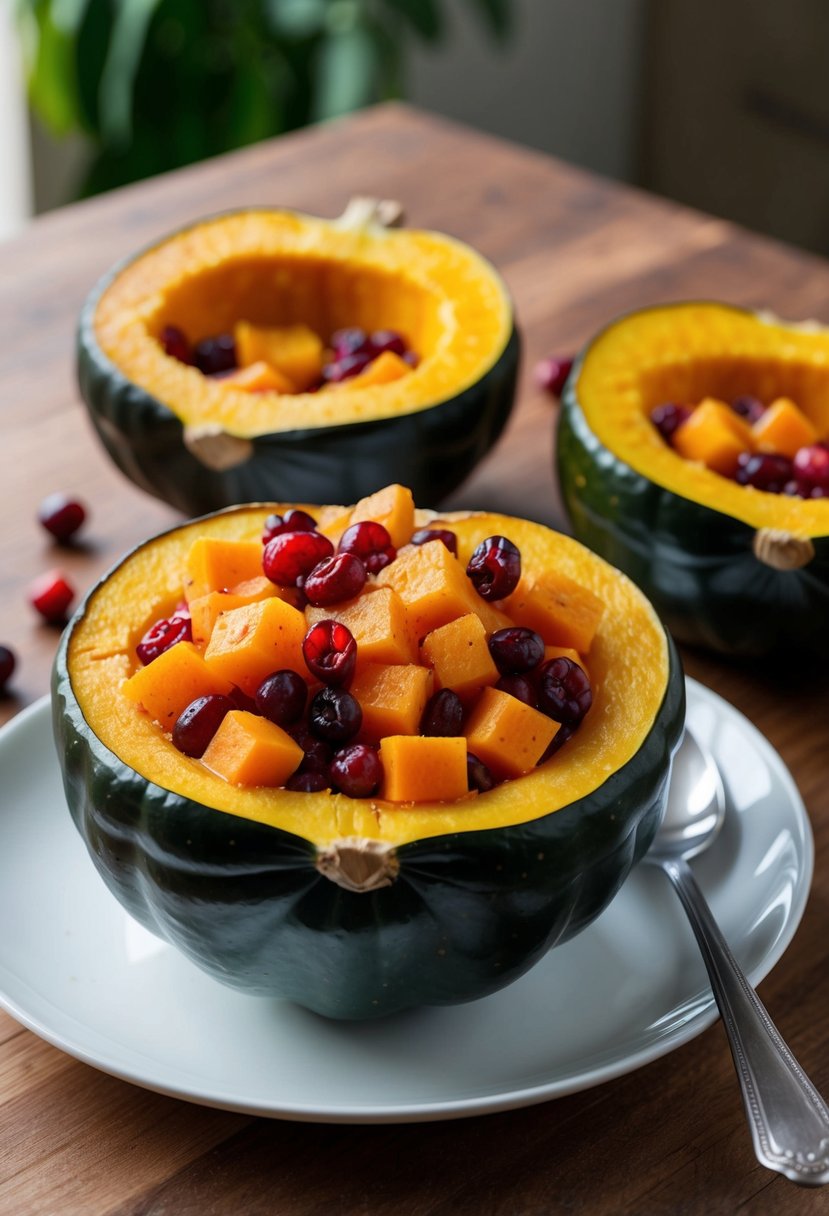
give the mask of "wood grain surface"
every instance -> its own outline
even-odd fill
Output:
[[[514,296],[526,345],[518,408],[500,445],[453,499],[451,504],[498,509],[565,526],[551,470],[555,406],[533,386],[532,365],[543,355],[574,350],[608,319],[629,308],[673,299],[708,297],[829,322],[829,267],[812,257],[403,106],[386,106],[62,210],[37,221],[18,239],[0,247],[0,462],[0,637],[21,659],[12,694],[0,700],[0,721],[45,692],[58,634],[37,622],[26,601],[26,586],[42,570],[59,565],[82,591],[129,546],[177,518],[174,512],[133,488],[109,464],[91,433],[73,381],[74,324],[85,293],[112,262],[177,225],[205,213],[245,204],[274,203],[333,217],[354,192],[400,198],[413,225],[441,229],[474,244],[500,267]],[[115,1080],[59,1052],[0,1012],[0,1215],[94,1216],[363,1213],[372,1216],[514,1216],[525,1213],[810,1213],[828,1210],[824,1193],[803,1191],[755,1164],[722,1027],[718,1025],[659,1062],[598,1088],[525,1110],[452,1122],[409,1126],[355,1127],[295,1124],[224,1113],[160,1096]],[[818,1088],[829,1094],[829,801],[826,686],[810,672],[794,679],[772,663],[736,664],[685,650],[686,670],[727,697],[760,727],[790,767],[810,811],[816,839],[816,874],[809,905],[794,942],[760,990],[774,1018]],[[39,499],[56,488],[80,494],[92,511],[82,548],[51,546],[34,520]]]

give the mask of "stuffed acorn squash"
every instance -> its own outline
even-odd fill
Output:
[[[282,210],[250,209],[201,220],[114,268],[90,293],[81,316],[77,344],[79,385],[96,431],[115,464],[137,485],[190,515],[245,501],[291,499],[354,501],[392,480],[410,485],[421,502],[436,503],[463,480],[499,437],[513,403],[520,344],[507,291],[494,268],[469,247],[443,234],[387,227],[390,205],[355,199],[340,220],[329,221]],[[356,330],[393,337],[393,347],[371,373],[324,384],[313,372],[314,350]],[[198,370],[190,353],[214,342]],[[279,344],[289,347],[272,367],[265,361]],[[240,375],[235,369],[234,344],[245,349]]]
[[[393,743],[461,753],[461,796],[429,797],[421,791],[438,788],[432,764],[415,765],[393,789],[390,771],[376,795],[360,797],[284,779],[301,754],[293,739],[248,711],[229,712],[224,721],[257,723],[295,755],[268,786],[240,773],[238,747],[216,747],[221,727],[201,760],[182,753],[160,707],[148,714],[147,680],[170,655],[181,655],[180,679],[161,691],[183,704],[192,694],[179,686],[198,659],[196,643],[176,644],[154,659],[146,623],[176,607],[186,568],[194,639],[201,637],[197,606],[226,591],[203,593],[205,545],[228,542],[220,554],[254,551],[273,507],[246,505],[177,527],[135,549],[91,591],[63,636],[53,673],[54,726],[70,810],[104,881],[130,913],[218,979],[251,993],[282,996],[332,1018],[371,1018],[410,1006],[462,1002],[494,991],[519,976],[550,948],[577,933],[605,908],[651,841],[664,804],[671,761],[684,722],[684,681],[672,644],[647,601],[629,580],[573,540],[526,521],[483,513],[417,520],[439,536],[422,537],[387,514],[397,553],[375,576],[365,598],[372,609],[393,598],[411,629],[397,628],[382,643],[392,675],[424,671],[404,647],[418,651],[434,681],[472,647],[438,646],[447,630],[475,628],[498,658],[493,631],[509,620],[531,620],[544,637],[539,649],[561,655],[561,645],[586,649],[593,704],[565,745],[538,759],[558,724],[491,685],[498,672],[470,676],[484,687],[473,710],[465,687],[465,737],[428,739],[453,732],[400,725],[400,692],[392,698]],[[247,646],[268,611],[283,625],[302,615],[302,599],[282,590],[283,599],[256,600],[215,618],[202,662],[225,657],[213,639],[233,633]],[[493,537],[519,551],[523,569],[518,587],[506,599],[482,601],[464,572]],[[503,750],[503,737],[488,739],[479,722],[483,703],[512,706],[519,718],[549,724],[525,759]],[[467,791],[466,754],[475,739],[501,763],[499,783]],[[359,599],[305,611],[312,635],[322,616],[350,624],[368,653],[371,630],[359,634]],[[309,508],[321,534],[343,543],[355,514],[342,508]],[[365,700],[364,730],[378,663],[358,664],[350,690]],[[420,578],[424,570],[444,571],[437,596]],[[561,607],[575,589],[570,623],[562,625]],[[243,685],[248,705],[263,668]],[[271,538],[266,566],[274,573],[273,552],[285,553]],[[458,547],[457,561],[444,545],[450,531]],[[541,595],[547,585],[566,589],[559,597]],[[275,645],[294,645],[283,631]],[[237,615],[243,628],[224,626]]]

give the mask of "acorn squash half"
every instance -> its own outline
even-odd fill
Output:
[[[631,576],[648,595],[676,638],[736,655],[758,655],[786,649],[829,658],[829,501],[769,493],[739,484],[681,456],[664,442],[648,418],[651,408],[663,401],[697,402],[707,395],[729,400],[746,393],[767,401],[782,395],[793,398],[823,436],[829,435],[829,331],[813,323],[791,324],[721,304],[704,302],[667,305],[632,313],[611,324],[589,343],[574,367],[564,392],[558,426],[557,471],[574,535]]]
[[[513,404],[520,346],[509,296],[496,270],[470,247],[443,234],[383,226],[399,214],[389,203],[355,199],[339,220],[329,221],[284,210],[248,209],[201,220],[115,267],[90,293],[80,317],[77,346],[79,386],[96,431],[116,465],[141,488],[192,515],[248,500],[354,501],[393,481],[408,485],[421,503],[436,503],[464,480],[499,437]],[[166,325],[180,327],[192,342],[232,329],[241,320],[264,326],[307,325],[326,341],[335,330],[353,326],[400,331],[421,361],[410,373],[390,383],[361,387],[355,381],[325,392],[245,392],[165,355],[158,338]]]
[[[527,775],[449,804],[396,804],[335,794],[233,787],[185,756],[119,690],[134,666],[134,644],[161,601],[176,602],[183,560],[195,536],[256,539],[271,505],[232,509],[174,529],[135,549],[91,591],[64,634],[55,663],[53,686],[54,727],[70,810],[101,876],[128,911],[216,978],[253,994],[279,995],[333,1018],[371,1018],[410,1006],[463,1002],[492,992],[518,977],[551,947],[575,935],[606,907],[651,841],[663,808],[671,761],[684,723],[684,683],[674,647],[645,597],[628,579],[574,541],[533,523],[488,514],[447,516],[465,562],[482,538],[501,533],[514,539],[530,572],[552,564],[603,598],[606,608],[588,657],[595,702],[577,734],[553,757]]]

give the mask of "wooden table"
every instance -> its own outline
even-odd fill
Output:
[[[50,214],[0,250],[2,474],[0,481],[0,640],[14,646],[21,660],[12,695],[0,700],[2,720],[46,691],[57,632],[36,622],[24,589],[47,566],[62,565],[82,590],[126,548],[177,517],[135,489],[110,466],[92,435],[73,382],[73,331],[81,300],[111,262],[197,214],[266,202],[334,216],[353,192],[403,199],[412,224],[445,230],[475,245],[501,268],[514,295],[527,346],[518,407],[502,443],[454,498],[452,504],[497,508],[564,526],[550,465],[555,407],[533,385],[532,368],[539,356],[575,349],[609,318],[632,307],[676,298],[711,297],[829,322],[829,267],[812,257],[405,107],[387,106]],[[352,1213],[389,1214],[649,1213],[824,1212],[827,1196],[800,1190],[755,1164],[722,1026],[718,1025],[661,1061],[595,1089],[528,1109],[449,1123],[371,1127],[291,1124],[201,1108],[133,1087],[67,1057],[0,1013],[0,1216],[35,1213],[89,1216]],[[810,676],[782,687],[770,665],[738,666],[686,651],[686,670],[727,697],[762,729],[790,766],[811,813],[817,848],[815,881],[806,915],[791,947],[760,989],[773,1015],[817,1087],[829,1094],[829,783],[826,779],[826,691]],[[80,494],[92,508],[85,544],[74,550],[53,550],[34,520],[40,497],[57,488]]]

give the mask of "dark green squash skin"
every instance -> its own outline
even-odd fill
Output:
[[[342,1019],[374,1018],[413,1006],[459,1003],[486,995],[513,981],[555,945],[577,934],[605,908],[650,843],[664,807],[671,756],[682,736],[686,690],[678,657],[671,642],[668,686],[652,727],[637,754],[589,796],[547,816],[506,828],[455,833],[414,841],[397,849],[400,871],[391,886],[368,893],[347,892],[315,870],[316,847],[299,836],[211,809],[151,784],[111,753],[91,731],[75,698],[66,662],[71,625],[64,633],[52,673],[54,733],[70,811],[103,880],[126,909],[148,929],[172,943],[213,977],[252,994],[282,997],[327,1016]]]
[[[736,656],[759,656],[785,650],[829,660],[829,536],[813,538],[815,555],[808,565],[798,570],[778,571],[758,560],[752,549],[755,529],[729,515],[701,505],[652,482],[621,460],[599,440],[588,424],[578,398],[579,359],[563,393],[557,431],[556,464],[561,491],[574,537],[628,575],[647,595],[674,636],[681,641]]]
[[[410,414],[371,421],[266,434],[253,438],[251,458],[233,468],[221,472],[206,467],[184,445],[184,426],[175,414],[148,392],[125,377],[100,348],[94,330],[94,316],[100,296],[123,267],[123,263],[102,279],[86,300],[79,322],[76,348],[78,385],[97,435],[117,467],[140,488],[192,517],[241,502],[262,501],[353,502],[392,482],[409,486],[418,504],[434,507],[467,477],[499,439],[514,403],[521,348],[520,334],[514,326],[505,348],[480,380],[447,400]]]

